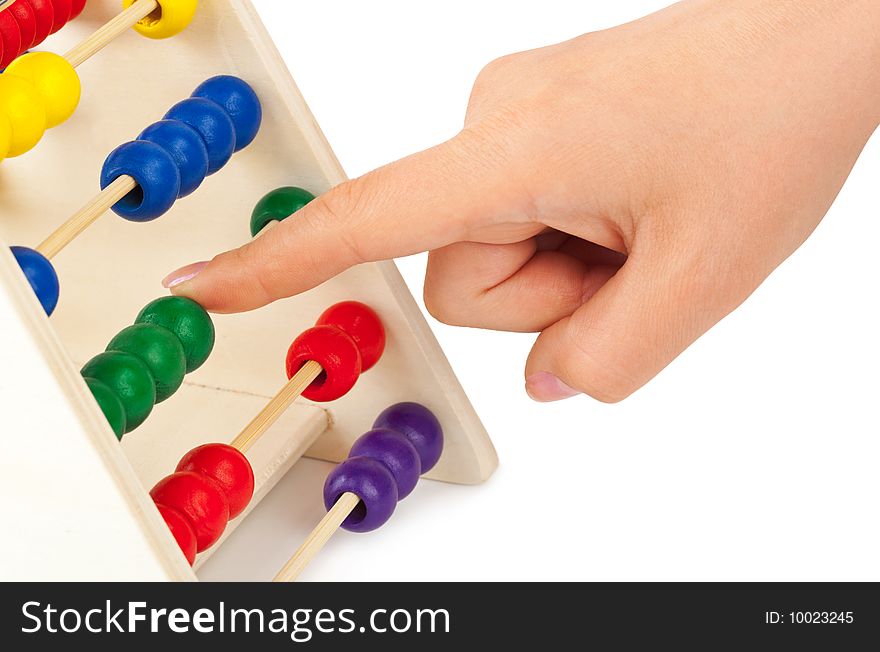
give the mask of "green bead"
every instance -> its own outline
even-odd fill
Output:
[[[170,331],[162,326],[146,323],[129,326],[112,339],[106,351],[121,351],[134,355],[143,361],[149,368],[155,382],[156,392],[156,403],[166,400],[181,386],[186,372],[186,357],[180,340]]]
[[[99,354],[86,363],[81,372],[84,378],[98,380],[120,399],[126,415],[126,425],[125,432],[130,432],[140,425],[150,413],[155,403],[156,392],[154,380],[148,366],[141,360],[132,354],[118,351],[110,351]]]
[[[214,326],[209,315],[200,305],[188,298],[169,296],[152,301],[142,310],[135,321],[136,324],[154,324],[163,327],[176,335],[182,345],[186,360],[186,373],[192,372],[206,361],[212,350],[215,338]]]
[[[270,221],[282,221],[305,206],[315,198],[313,194],[301,188],[295,187],[282,187],[267,193],[257,204],[252,214],[250,225],[252,238],[256,236]]]
[[[125,432],[126,422],[126,416],[124,407],[120,399],[102,382],[93,378],[85,378],[86,383],[112,429],[119,440]]]

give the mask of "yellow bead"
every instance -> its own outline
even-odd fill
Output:
[[[171,37],[183,31],[191,22],[197,9],[198,0],[156,0],[159,7],[153,12],[137,23],[133,28],[139,33],[144,36],[155,39],[162,39]],[[135,0],[123,0],[123,8],[127,9],[133,4]]]
[[[27,80],[11,74],[5,73],[0,76],[0,113],[4,113],[8,119],[11,129],[11,138],[7,156],[14,157],[27,152],[37,144],[45,131],[46,125],[46,114],[42,98],[34,86]]]
[[[81,90],[80,80],[74,68],[61,56],[48,52],[36,52],[21,56],[8,66],[6,73],[21,77],[31,82],[43,98],[46,115],[46,128],[55,127],[68,119],[74,112],[80,100]]]
[[[4,113],[0,112],[0,160],[6,157],[9,148],[11,137],[11,128],[9,120]]]

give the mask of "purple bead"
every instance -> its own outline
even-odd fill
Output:
[[[384,464],[391,472],[395,479],[398,490],[398,500],[404,499],[415,487],[419,478],[421,466],[420,456],[412,443],[402,434],[396,431],[385,429],[375,429],[366,433],[356,440],[350,451],[349,456],[354,457],[362,456],[374,459]]]
[[[443,434],[441,425],[433,413],[423,405],[412,402],[403,402],[388,407],[377,417],[373,425],[373,429],[389,429],[403,434],[415,447],[419,455],[421,462],[420,472],[425,473],[435,466],[441,455],[443,448]]]
[[[342,524],[342,528],[355,532],[368,532],[376,529],[385,523],[393,513],[398,500],[397,486],[391,472],[382,462],[366,457],[352,457],[339,464],[329,475],[324,486],[324,502],[328,511],[345,492],[355,493],[362,500]]]

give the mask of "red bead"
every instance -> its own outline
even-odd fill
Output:
[[[84,9],[86,4],[86,0],[73,0],[72,4],[72,8],[71,15],[69,20],[72,20],[76,18],[81,14]]]
[[[18,56],[21,46],[21,35],[18,24],[9,11],[2,11],[0,14],[0,40],[2,43],[0,58],[0,69],[4,69]]]
[[[53,34],[60,30],[70,20],[72,13],[72,0],[51,0],[54,11],[53,25],[50,33]]]
[[[177,472],[159,481],[150,493],[154,502],[176,509],[188,518],[196,536],[197,551],[201,552],[213,545],[221,537],[229,518],[229,507],[224,493],[216,482],[205,476],[192,472]]]
[[[307,361],[317,361],[325,371],[303,391],[303,396],[308,399],[319,402],[335,400],[347,393],[354,385],[361,371],[361,360],[358,348],[353,339],[340,329],[330,326],[315,326],[305,331],[294,340],[287,353],[286,366],[288,378],[292,377]]]
[[[197,552],[197,542],[195,533],[192,526],[186,516],[176,509],[158,503],[156,506],[183,553],[190,565],[193,565]]]
[[[16,4],[26,2],[32,8],[36,23],[36,31],[34,39],[33,46],[41,44],[48,36],[51,32],[54,24],[54,8],[50,0],[20,0]]]
[[[229,506],[229,519],[235,518],[247,507],[253,495],[254,489],[254,476],[252,468],[246,457],[237,449],[225,444],[205,444],[192,450],[183,457],[177,466],[176,471],[189,471],[201,474],[214,480],[224,492]]]
[[[369,370],[380,358],[384,350],[386,339],[384,327],[378,315],[368,305],[355,301],[346,301],[335,304],[324,311],[318,319],[315,325],[327,325],[334,326],[342,330],[354,340],[359,349],[361,356],[362,372]]]
[[[35,44],[36,28],[37,30],[36,18],[30,5],[26,2],[15,2],[8,10],[18,24],[20,33],[21,43],[18,54],[20,55]]]

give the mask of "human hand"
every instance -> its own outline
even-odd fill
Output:
[[[425,287],[425,305],[437,319],[451,324],[540,333],[526,364],[526,389],[537,400],[556,400],[582,391],[604,401],[619,401],[648,381],[692,342],[742,302],[811,233],[827,211],[880,119],[880,5],[874,0],[686,1],[635,22],[541,49],[508,56],[489,64],[476,80],[462,132],[449,141],[338,186],[246,246],[174,272],[165,281],[175,294],[189,296],[216,313],[248,310],[305,291],[357,263],[430,251]]]

